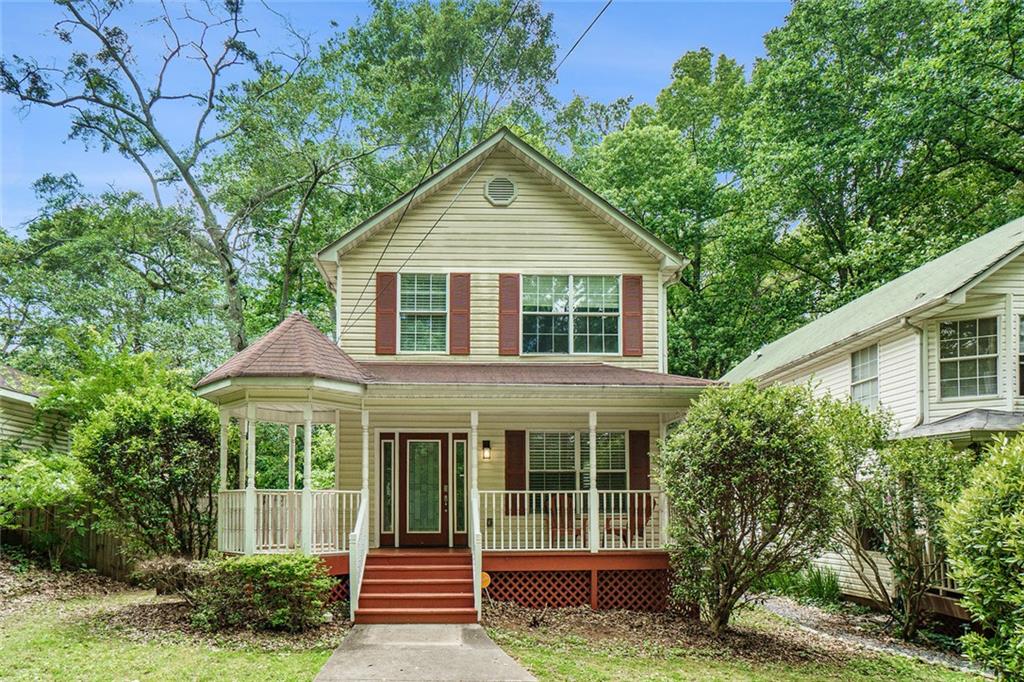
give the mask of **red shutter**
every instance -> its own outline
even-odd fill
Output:
[[[471,276],[467,273],[454,273],[450,275],[449,310],[449,354],[454,355],[465,355],[470,353],[470,286]]]
[[[629,488],[633,490],[645,490],[650,489],[650,432],[646,430],[629,430],[628,435],[629,475]]]
[[[519,355],[520,333],[520,274],[499,274],[499,355]]]
[[[505,430],[505,489],[509,491],[526,490],[526,431]],[[527,507],[526,500],[527,495],[507,494],[506,498],[505,511],[507,515],[524,515]]]
[[[390,355],[396,353],[397,304],[397,274],[392,272],[378,272],[376,276],[376,335],[375,352],[380,355]]]
[[[622,356],[643,356],[643,275],[622,275]]]

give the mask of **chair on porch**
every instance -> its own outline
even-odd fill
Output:
[[[633,547],[637,544],[636,540],[644,538],[657,503],[653,495],[644,494],[637,497],[627,493],[624,497],[626,508],[605,514],[605,538],[619,537],[623,547]]]
[[[547,511],[550,546],[554,548],[568,547],[570,544],[569,539],[573,539],[574,546],[579,538],[579,546],[585,546],[586,539],[585,532],[585,523],[577,522],[573,493],[560,493],[550,496]]]

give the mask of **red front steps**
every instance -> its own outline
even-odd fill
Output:
[[[371,550],[367,557],[359,600],[354,620],[358,623],[471,623],[478,621],[474,602],[472,572],[472,557],[468,551],[406,549],[402,550]]]

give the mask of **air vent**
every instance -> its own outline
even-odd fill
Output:
[[[499,176],[488,180],[485,185],[485,197],[494,205],[505,206],[510,204],[517,197],[517,189],[516,185],[509,177]]]

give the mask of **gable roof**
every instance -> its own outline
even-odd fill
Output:
[[[1009,258],[1016,256],[1024,246],[1024,216],[993,230],[889,282],[837,309],[810,322],[802,327],[754,352],[722,377],[724,381],[735,382],[750,378],[760,378],[811,358],[858,337],[897,323],[903,319],[951,301],[952,297],[962,294]]]
[[[40,384],[39,380],[13,367],[5,365],[0,365],[0,395],[7,398],[31,404],[36,402],[40,394]]]
[[[418,205],[478,163],[482,163],[498,148],[508,149],[519,159],[567,193],[595,215],[653,257],[662,259],[665,267],[677,271],[685,265],[685,259],[669,245],[634,221],[570,174],[506,128],[502,127],[495,133],[469,150],[457,159],[416,187],[402,195],[375,215],[350,230],[332,243],[318,251],[314,259],[332,290],[335,285],[327,270],[326,264],[335,262],[339,256],[353,249],[387,226],[399,220],[405,211]]]
[[[313,325],[302,313],[294,312],[260,339],[205,376],[196,385],[196,389],[224,379],[246,377],[310,377],[356,384],[366,383],[367,376],[356,362]]]

